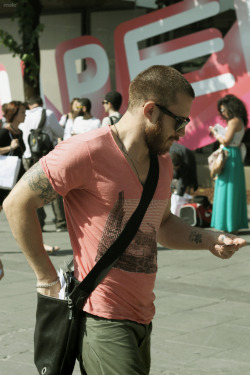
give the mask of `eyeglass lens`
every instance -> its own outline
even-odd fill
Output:
[[[175,119],[177,123],[175,129],[176,133],[177,132],[184,128],[190,121],[190,119],[188,118],[181,118],[175,115],[170,111],[164,107],[160,105],[156,104],[162,112]]]

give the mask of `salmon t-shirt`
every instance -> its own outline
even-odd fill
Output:
[[[67,140],[59,143],[54,150],[39,161],[54,190],[64,197],[64,204],[69,234],[74,255],[75,276],[81,281],[119,235],[122,230],[139,203],[143,188],[137,177],[113,138],[110,127],[105,127],[82,134],[74,136]],[[167,203],[171,195],[170,186],[173,174],[172,162],[169,155],[159,156],[159,179],[156,191],[135,237],[124,253],[108,274],[89,297],[84,307],[84,311],[97,316],[109,319],[130,320],[145,324],[150,323],[155,313],[154,301],[155,297],[153,292],[157,268],[157,235]]]

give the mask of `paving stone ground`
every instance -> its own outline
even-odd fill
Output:
[[[163,248],[159,246],[158,259],[159,268],[155,287],[156,301],[156,315],[153,321],[152,346],[152,364],[151,375],[250,375],[250,234],[250,230],[245,230],[240,233],[249,242],[248,246],[240,250],[231,260],[220,260],[206,251],[179,251]],[[13,238],[3,211],[0,215],[0,256],[5,266],[5,276],[0,283],[0,375],[33,375],[37,374],[33,361],[33,337],[35,318],[36,301],[35,278],[24,257]],[[57,268],[64,265],[70,258],[72,254],[68,233],[56,233],[51,207],[49,204],[46,208],[47,215],[46,230],[43,242],[60,246],[61,250],[56,256],[51,256],[53,262]],[[73,375],[81,375],[77,365]]]

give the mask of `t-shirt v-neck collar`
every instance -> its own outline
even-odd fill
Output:
[[[144,186],[139,179],[136,173],[133,169],[126,157],[124,153],[119,146],[115,140],[112,133],[111,126],[108,126],[109,130],[110,131],[108,131],[114,145],[117,151],[124,161],[124,163],[126,163],[127,168],[129,171],[133,176],[134,177],[141,188],[142,190]]]

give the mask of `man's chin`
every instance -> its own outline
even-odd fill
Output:
[[[171,139],[169,140],[168,141],[166,145],[165,145],[159,153],[160,155],[164,155],[168,153],[169,153],[170,149],[172,145],[175,141],[175,139]]]
[[[160,155],[164,155],[168,153],[169,153],[170,149],[171,145],[172,147],[173,141],[170,142],[169,139],[165,144],[160,146],[159,144],[158,147],[154,145],[155,146],[149,146],[149,151],[155,154]]]
[[[163,148],[157,150],[157,154],[160,155],[164,155],[168,153],[169,153],[170,149],[170,146],[168,145],[164,147],[161,147]]]
[[[167,148],[164,149],[166,150],[162,150],[160,153],[159,151],[159,155],[167,155],[165,154],[169,153],[170,149],[169,147]]]

